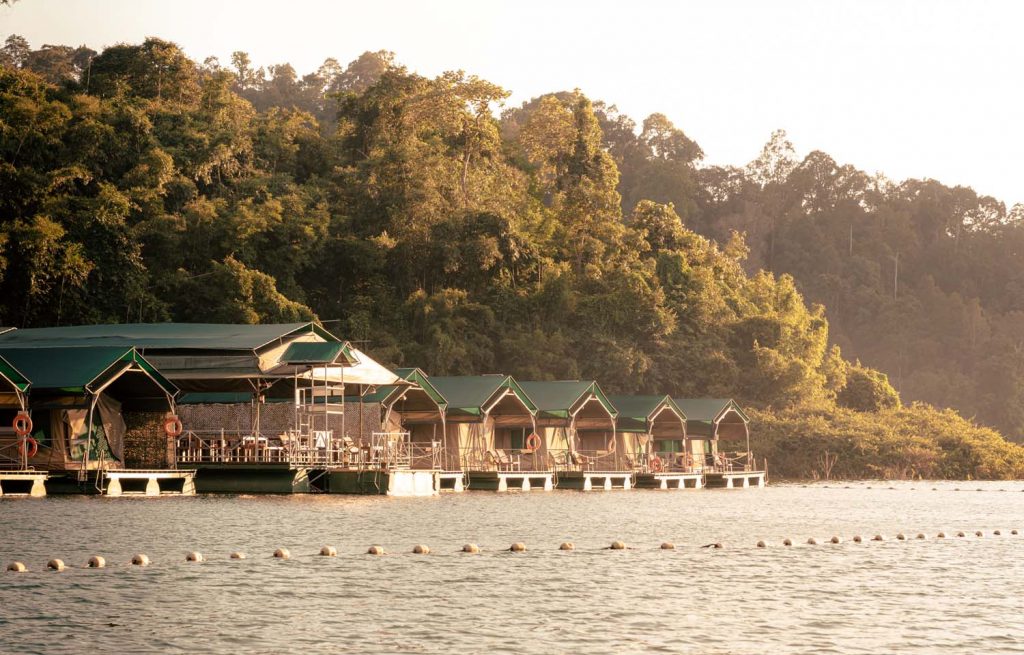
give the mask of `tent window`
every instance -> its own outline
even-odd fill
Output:
[[[654,449],[656,452],[677,453],[684,451],[683,450],[682,440],[655,440]]]

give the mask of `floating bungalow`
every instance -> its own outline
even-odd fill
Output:
[[[733,399],[675,399],[676,403],[684,412],[687,418],[687,433],[691,448],[688,454],[696,466],[702,467],[707,486],[728,488],[756,486],[763,487],[765,483],[765,471],[757,467],[750,447],[749,418]]]
[[[512,377],[505,375],[483,375],[479,376],[446,376],[428,378],[433,387],[446,401],[444,430],[445,438],[444,447],[465,474],[469,488],[505,491],[518,488],[527,491],[534,487],[550,490],[554,488],[554,471],[535,445],[537,407],[525,391]]]
[[[687,453],[687,424],[685,412],[668,396],[641,395],[637,396],[614,396],[610,399],[619,411],[617,427],[627,443],[633,466],[636,472],[636,486],[643,488],[671,489],[701,488],[704,483],[702,467],[694,465],[694,461]]]
[[[381,410],[381,423],[385,432],[409,435],[410,464],[413,470],[438,470],[439,489],[460,492],[466,488],[465,474],[461,467],[459,451],[446,448],[447,411],[448,401],[432,383],[426,373],[417,368],[401,368],[396,370],[396,374],[410,384],[404,386],[392,385],[382,386],[366,397],[366,401],[379,403]]]
[[[118,496],[122,491],[122,479],[144,486],[140,493],[159,494],[160,488],[156,472],[138,472],[133,476],[125,473],[126,415],[138,412],[152,412],[173,416],[178,389],[134,348],[114,347],[17,347],[3,342],[0,346],[0,356],[33,382],[27,399],[28,431],[21,442],[24,446],[23,468],[48,472],[47,486],[50,492],[96,491]],[[183,471],[178,474],[162,477],[179,492],[190,492],[192,472]]]
[[[593,489],[632,488],[635,462],[630,453],[632,444],[616,430],[616,417],[618,412],[595,381],[525,381],[520,384],[537,407],[535,440],[525,445],[557,473],[556,486],[562,488],[589,491]]]
[[[27,397],[31,384],[29,380],[7,360],[0,356],[0,496],[7,494],[26,494],[40,497],[46,494],[45,484],[48,474],[30,469],[28,462],[30,456],[34,456],[37,443],[30,435],[33,427],[31,418],[27,411]]]

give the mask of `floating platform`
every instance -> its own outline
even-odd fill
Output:
[[[460,493],[464,491],[466,487],[466,474],[462,471],[441,471],[439,474],[439,490],[443,492],[453,492]]]
[[[199,493],[252,494],[276,494],[309,493],[315,490],[310,483],[310,471],[305,468],[294,468],[287,463],[261,464],[243,464],[220,463],[196,465],[195,490]]]
[[[733,472],[710,472],[706,474],[706,485],[710,488],[747,488],[752,487],[765,488],[765,471],[735,471]]]
[[[44,471],[22,470],[15,471],[0,471],[0,496],[19,496],[42,497],[47,496],[46,482],[50,474]]]
[[[705,486],[705,475],[699,472],[662,472],[658,473],[645,473],[637,474],[636,483],[637,488],[652,489],[700,489]]]
[[[633,472],[629,471],[565,471],[558,474],[557,485],[558,489],[564,489],[588,491],[595,490],[610,490],[615,489],[630,490],[635,486]]]
[[[535,488],[551,491],[554,487],[554,473],[550,471],[470,471],[466,473],[469,483],[469,488],[475,490],[486,490],[503,492],[514,490],[530,491]]]
[[[337,494],[377,494],[401,497],[419,497],[438,495],[441,487],[440,471],[428,470],[394,469],[390,470],[372,469],[328,469],[322,473],[325,480],[324,490],[328,493]],[[313,478],[319,487],[318,471],[313,474]]]
[[[197,471],[190,469],[176,469],[172,470],[107,470],[103,472],[104,486],[104,495],[111,497],[130,495],[153,497],[165,495],[186,496],[196,496],[195,478]]]

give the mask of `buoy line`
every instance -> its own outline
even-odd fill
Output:
[[[969,531],[959,530],[950,534],[942,530],[935,533],[934,539],[945,540],[951,534],[958,539],[966,539],[969,534],[977,538],[985,537],[987,532],[980,530]],[[70,568],[62,558],[50,558],[41,570],[60,572]],[[843,544],[841,536],[835,535],[821,542],[816,537],[809,537],[803,544],[810,546]],[[153,562],[145,553],[137,553],[129,560],[130,567],[147,567]],[[90,557],[82,568],[95,569],[107,567],[107,560],[103,556],[95,555]],[[23,561],[16,560],[6,564],[5,571],[15,573],[25,573],[31,571]],[[628,546],[622,540],[615,540],[599,550],[623,551],[640,549]],[[878,532],[867,541],[858,533],[849,540],[856,544],[887,541],[886,537]],[[184,562],[195,563],[208,562],[207,558],[199,551],[191,551],[184,558]],[[726,548],[722,542],[716,541],[693,546],[693,550],[717,550]],[[664,541],[652,548],[667,552],[684,550],[671,541]],[[475,543],[465,543],[457,552],[471,554],[478,554],[484,551]],[[1021,533],[1018,529],[1007,530],[996,529],[988,533],[994,537],[1017,536]],[[337,557],[338,550],[332,546],[324,546],[313,556],[328,557]],[[515,542],[502,551],[520,553],[529,552],[525,542]],[[292,557],[289,549],[281,547],[272,553],[272,559],[288,560]],[[430,547],[424,544],[415,544],[409,552],[418,555],[428,555],[432,552]],[[381,556],[387,553],[383,545],[372,545],[366,550],[366,554]],[[568,552],[577,550],[576,543],[566,540],[557,546],[556,550]],[[231,560],[245,560],[248,556],[242,551],[233,551],[227,557]],[[766,549],[771,547],[771,541],[759,540],[752,545],[756,549]],[[797,543],[792,538],[784,538],[777,543],[785,547],[792,547]],[[913,541],[904,532],[895,534],[895,541]],[[930,539],[925,532],[916,532],[913,540],[924,541]]]

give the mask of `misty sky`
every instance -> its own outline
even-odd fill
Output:
[[[289,2],[190,0],[21,0],[10,7],[0,7],[0,40],[12,32],[26,37],[34,48],[47,43],[101,47],[156,36],[177,42],[195,60],[215,55],[226,65],[233,50],[247,50],[256,65],[290,62],[301,75],[316,69],[327,56],[346,64],[365,50],[394,50],[400,62],[426,76],[460,68],[506,87],[514,105],[544,92],[579,88],[591,98],[613,104],[639,122],[651,112],[662,112],[703,147],[709,163],[741,165],[754,158],[774,128],[785,128],[801,155],[817,148],[871,173],[880,171],[895,179],[932,177],[950,185],[964,184],[1008,202],[1024,202],[1022,86],[1024,2],[868,2],[759,2],[523,1],[503,3],[481,1]]]

